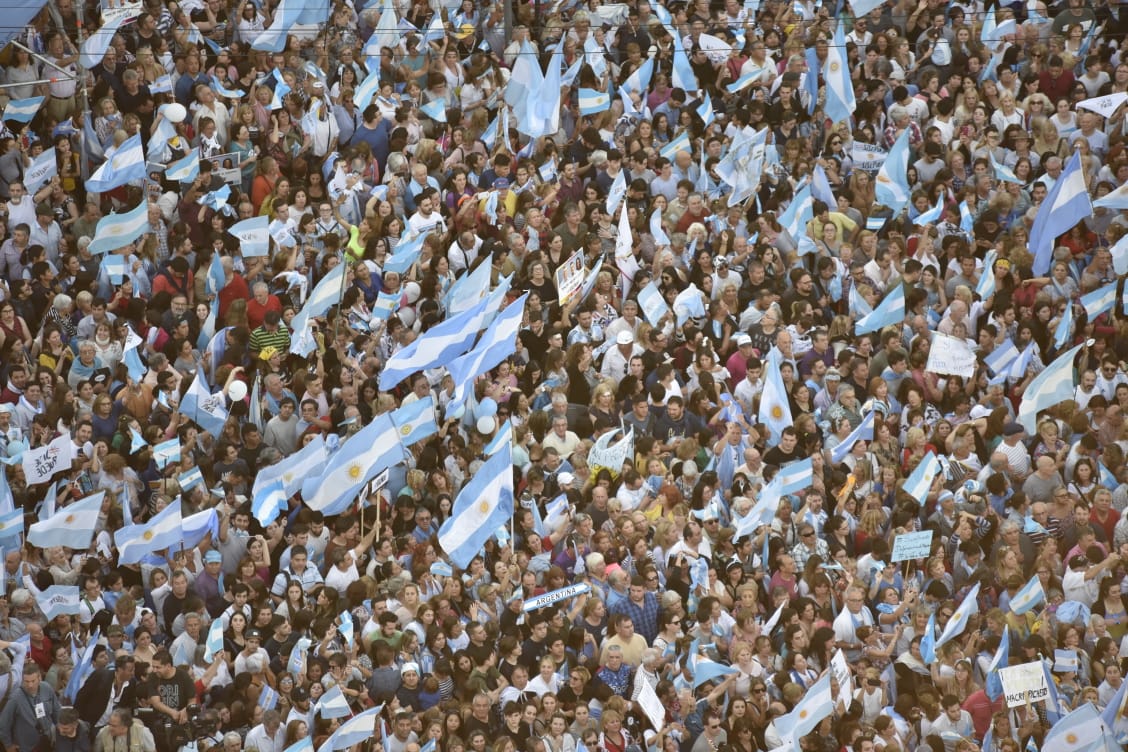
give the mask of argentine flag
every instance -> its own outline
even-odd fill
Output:
[[[1009,601],[1009,609],[1017,615],[1022,615],[1041,604],[1045,599],[1045,594],[1039,578],[1036,574]]]
[[[439,544],[455,564],[466,570],[473,558],[481,554],[485,544],[497,530],[508,522],[514,511],[512,455],[510,445],[503,445],[501,449],[481,466],[459,493],[449,518],[439,531]]]

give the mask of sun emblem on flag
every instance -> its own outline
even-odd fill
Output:
[[[69,524],[75,521],[75,517],[72,513],[71,515],[67,515],[65,519],[64,520],[65,523]]]
[[[800,719],[805,719],[809,714],[809,710],[805,709],[801,709],[799,715]]]
[[[777,404],[771,406],[770,413],[772,418],[776,420],[780,420],[784,417],[783,410],[781,406]]]
[[[1075,744],[1078,740],[1078,736],[1074,733],[1067,733],[1065,737],[1065,741],[1070,744]]]
[[[489,509],[489,502],[483,499],[479,504],[479,511],[483,514],[488,513]]]
[[[406,437],[411,433],[412,429],[411,425],[406,425],[401,427],[400,431],[401,435]]]
[[[348,467],[348,475],[354,480],[359,478],[362,474],[362,469],[360,465],[355,464]]]
[[[282,479],[287,483],[291,482],[293,478],[293,472],[287,472],[283,474]]]
[[[952,618],[954,620],[958,620],[962,618],[962,614],[957,609],[957,611],[953,613]]]
[[[829,68],[832,73],[837,73],[840,68],[839,62],[835,61],[830,64]]]
[[[142,536],[142,540],[149,541],[155,536],[151,530],[147,530]]]
[[[6,523],[0,521],[0,530],[2,530],[6,527]]]

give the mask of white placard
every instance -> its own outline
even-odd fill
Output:
[[[1028,703],[1041,702],[1047,700],[1049,696],[1049,691],[1046,681],[1046,675],[1041,662],[1032,662],[999,669],[999,674],[1008,708],[1023,706]]]
[[[575,253],[555,270],[555,280],[560,305],[564,306],[576,294],[581,290],[586,276],[586,269],[584,263],[584,255],[582,250]]]
[[[657,696],[653,688],[649,682],[643,681],[641,690],[637,700],[655,730],[659,731],[664,727],[665,713],[665,707]]]
[[[934,530],[925,530],[918,532],[900,534],[895,537],[892,553],[890,560],[893,563],[909,560],[928,558],[931,553],[931,544]]]
[[[933,335],[926,368],[933,373],[948,375],[957,375],[965,378],[970,378],[974,375],[976,364],[976,359],[965,340],[936,332]]]
[[[831,668],[839,687],[838,701],[843,703],[846,710],[849,710],[855,689],[853,679],[849,664],[843,651],[839,648],[831,660]]]

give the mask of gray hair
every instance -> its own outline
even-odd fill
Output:
[[[60,311],[65,311],[73,305],[73,299],[68,295],[61,293],[54,296],[52,303],[53,308]]]

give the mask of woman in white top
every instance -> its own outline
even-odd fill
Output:
[[[1006,129],[1009,125],[1017,125],[1025,129],[1025,115],[1021,110],[1016,107],[1016,103],[1014,98],[1009,92],[1004,92],[1000,98],[1000,108],[995,111],[991,117],[991,124],[995,126],[1000,133],[1005,133]]]

